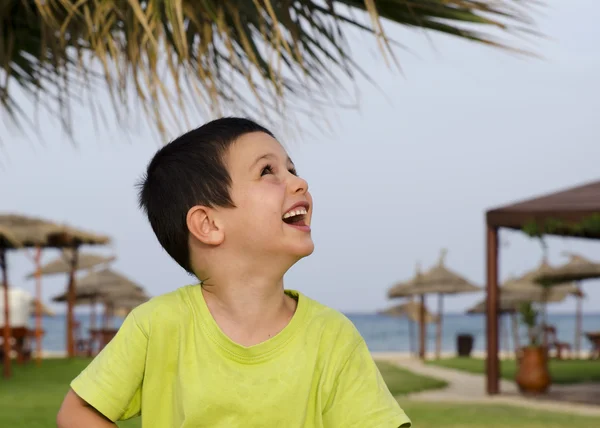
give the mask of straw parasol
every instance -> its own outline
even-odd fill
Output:
[[[104,319],[102,324],[105,329],[111,327],[111,321],[112,317],[116,312],[123,313],[127,313],[137,306],[149,300],[150,298],[144,290],[135,289],[131,290],[119,290],[115,288],[109,288],[100,292],[92,293],[83,293],[78,295],[76,299],[76,306],[81,306],[101,303],[105,308]],[[52,301],[59,303],[66,301],[66,292],[52,298]],[[90,326],[92,330],[95,328]]]
[[[70,262],[73,257],[73,251],[70,249],[64,249],[60,256],[40,267],[38,271],[35,271],[27,275],[26,278],[33,278],[36,274],[43,275],[51,275],[69,273],[72,269]],[[75,267],[75,271],[88,270],[100,265],[107,265],[116,260],[116,256],[108,256],[92,253],[80,253],[77,259],[77,264]],[[91,329],[95,328],[96,321],[95,302],[91,301]],[[38,355],[40,350],[42,349],[38,349]]]
[[[77,262],[78,248],[82,245],[103,245],[109,243],[110,237],[87,232],[70,226],[59,224],[43,219],[16,214],[0,214],[0,268],[2,272],[4,292],[6,298],[9,286],[7,274],[6,251],[11,249],[30,248],[38,248],[35,260],[39,266],[41,248],[70,248],[74,250],[71,265],[75,266]],[[70,356],[74,355],[73,328],[73,305],[75,284],[74,271],[72,269],[69,279],[69,286],[70,296],[67,311],[67,349]],[[4,365],[3,372],[5,377],[10,377],[11,373],[10,360],[10,326],[7,321],[4,326]],[[36,299],[41,302],[41,286],[38,275],[36,287]],[[41,325],[36,325],[36,334],[38,343],[41,339]],[[10,320],[8,305],[5,306],[5,319]],[[38,313],[42,309],[38,305]]]
[[[414,296],[420,296],[423,304],[425,294],[438,294],[438,313],[436,341],[436,358],[440,358],[441,352],[442,326],[443,318],[443,299],[444,295],[451,295],[463,293],[469,293],[481,291],[479,287],[473,284],[463,277],[445,266],[446,249],[442,249],[439,256],[438,264],[425,273],[421,273],[419,268],[417,268],[417,273],[413,279],[407,282],[398,284],[393,287],[389,290],[388,295],[391,298]],[[425,325],[422,321],[420,324],[420,332],[421,348],[419,353],[421,358],[425,358]]]
[[[61,256],[54,259],[42,266],[41,266],[39,271],[42,276],[47,275],[69,273],[71,270],[70,262],[73,257],[71,249],[64,249]],[[116,256],[108,256],[92,253],[79,253],[77,260],[76,270],[88,270],[100,265],[106,265],[116,260]],[[26,275],[27,280],[35,277],[36,270]]]
[[[412,300],[395,306],[394,306],[382,311],[378,312],[381,315],[399,318],[407,318],[409,322],[409,345],[411,352],[413,351],[414,335],[414,324],[419,322],[421,311],[422,309],[425,314],[425,323],[432,323],[437,322],[438,316],[431,313],[427,309],[423,304]]]
[[[568,288],[544,291],[542,290],[526,290],[522,291],[517,289],[512,289],[504,284],[500,289],[500,302],[499,311],[506,313],[517,312],[520,304],[526,302],[530,302],[543,303],[541,302],[556,303],[561,302],[566,299],[571,292]],[[486,299],[484,299],[466,311],[470,314],[482,314],[487,312]],[[519,281],[513,279],[506,282],[510,282],[518,283]]]
[[[538,282],[543,283],[554,288],[559,284],[568,281],[573,281],[578,282],[590,279],[600,278],[600,263],[591,261],[578,254],[567,252],[563,252],[564,255],[569,257],[569,261],[565,264],[560,266],[547,269],[534,278]],[[583,327],[583,321],[582,317],[583,307],[583,300],[581,295],[577,300],[576,319],[576,327],[574,349],[579,356],[581,349],[581,339]]]
[[[567,298],[573,291],[569,285],[549,290],[544,290],[536,284],[525,281],[513,277],[508,279],[499,289],[499,315],[510,315],[515,354],[520,346],[519,341],[517,315],[521,304],[528,302],[546,303],[555,302],[561,302]],[[484,299],[466,311],[468,314],[483,314],[487,313],[487,301]],[[508,343],[508,336],[504,336],[504,340]],[[505,330],[507,335],[509,330]]]
[[[52,317],[56,316],[56,314],[54,310],[42,302],[37,300],[37,299],[32,300],[31,311],[32,312],[37,314],[38,310],[38,303],[40,308],[40,312],[42,316]]]
[[[131,287],[129,283],[124,283],[125,285],[121,287],[108,283],[106,287],[98,289],[95,284],[86,286],[84,282],[84,287],[78,287],[79,293],[76,300],[76,305],[86,305],[99,303],[104,305],[105,309],[103,322],[101,328],[95,328],[90,326],[89,335],[89,340],[85,340],[88,344],[90,353],[93,349],[97,343],[101,350],[110,340],[110,334],[114,331],[112,322],[116,311],[128,312],[135,307],[147,301],[149,297],[141,287],[137,286]],[[65,302],[67,297],[66,292],[53,298],[54,302]]]
[[[552,267],[539,274],[535,278],[536,282],[544,283],[550,286],[570,281],[583,281],[583,280],[600,278],[600,263],[591,261],[578,254],[567,252],[563,252],[562,254],[569,257],[569,261],[564,265],[556,267]]]
[[[422,305],[415,301],[408,301],[408,302],[397,305],[389,308],[380,312],[378,314],[393,317],[405,317],[414,322],[419,322],[420,312]],[[425,323],[432,323],[437,322],[438,316],[428,311],[426,307],[424,308],[425,314]]]
[[[148,300],[148,296],[142,287],[122,274],[111,269],[106,268],[97,271],[91,272],[79,280],[76,296],[77,303],[81,305],[85,304],[98,303],[104,304],[105,308],[105,313],[104,326],[106,326],[110,318],[114,312],[115,308],[132,308]],[[66,293],[61,294],[51,299],[56,302],[64,302],[66,299]]]
[[[575,347],[580,347],[581,326],[582,312],[582,301],[584,296],[580,288],[576,283],[568,281],[563,278],[558,277],[552,280],[546,278],[557,270],[548,263],[545,256],[538,266],[538,267],[526,273],[520,278],[521,284],[515,284],[514,287],[519,288],[524,288],[531,287],[541,289],[545,295],[551,290],[562,289],[577,298],[576,324],[575,339]],[[543,307],[542,310],[543,324],[547,325],[547,302],[541,301]],[[545,346],[547,343],[547,338],[545,333],[543,339]]]
[[[543,303],[545,298],[547,302],[554,302],[556,301],[554,296],[565,296],[572,295],[579,296],[582,294],[580,289],[574,282],[562,283],[553,287],[546,287],[522,277],[520,278],[511,278],[505,282],[502,286],[505,291],[510,291],[512,292],[511,296],[527,295],[536,296],[533,300]]]

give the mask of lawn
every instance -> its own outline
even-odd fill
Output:
[[[377,361],[377,364],[381,373],[384,378],[389,389],[394,396],[400,396],[406,394],[428,390],[442,388],[446,386],[446,382],[416,374],[388,363]]]
[[[399,399],[402,406],[409,415],[417,428],[477,428],[483,426],[487,428],[497,428],[511,426],[518,426],[522,428],[557,428],[565,426],[576,426],[580,428],[596,428],[600,426],[600,418],[588,418],[500,406],[458,405],[413,402],[402,398],[404,394],[443,386],[443,382],[413,374],[385,363],[378,363],[381,371],[390,389]],[[39,369],[32,364],[24,366],[16,366],[13,378],[8,381],[0,379],[0,427],[23,428],[42,428],[53,427],[56,413],[70,381],[90,360],[77,359],[75,360],[46,360]],[[118,425],[124,428],[140,428],[140,420],[136,419]]]
[[[400,397],[400,403],[413,422],[413,428],[506,428],[510,427],[527,428],[562,428],[566,427],[589,428],[600,428],[600,417],[587,417],[556,413],[538,410],[532,410],[515,406],[455,404],[447,403],[430,403],[411,401],[404,402]]]
[[[600,361],[580,360],[550,360],[549,367],[553,383],[558,384],[570,384],[586,382],[600,382]],[[465,371],[472,373],[481,374],[485,374],[485,360],[474,358],[461,358],[457,357],[453,358],[430,361],[428,363],[434,365]],[[501,377],[508,380],[514,380],[517,368],[515,360],[501,360]]]

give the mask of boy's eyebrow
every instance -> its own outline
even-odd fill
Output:
[[[274,154],[272,153],[268,153],[258,157],[252,164],[250,169],[252,169],[256,164],[262,160],[267,159],[275,159],[278,157]],[[295,167],[295,165],[289,156],[287,156],[286,161]]]

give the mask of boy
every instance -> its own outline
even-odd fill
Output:
[[[161,245],[176,262],[200,280],[200,285],[187,286],[155,298],[131,311],[113,340],[73,382],[57,416],[58,428],[115,427],[114,422],[141,415],[143,427],[175,428],[182,427],[390,428],[409,427],[411,422],[387,389],[363,340],[350,321],[341,314],[283,286],[283,276],[298,260],[311,254],[314,246],[311,236],[312,201],[306,181],[299,177],[289,156],[270,131],[251,121],[239,118],[219,118],[185,134],[159,150],[150,163],[140,191],[140,202]]]

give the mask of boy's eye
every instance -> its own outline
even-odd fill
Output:
[[[297,176],[298,174],[295,168],[292,168],[288,170],[292,175]]]
[[[273,169],[271,165],[266,165],[261,171],[261,176],[263,176],[269,174],[273,174]]]

